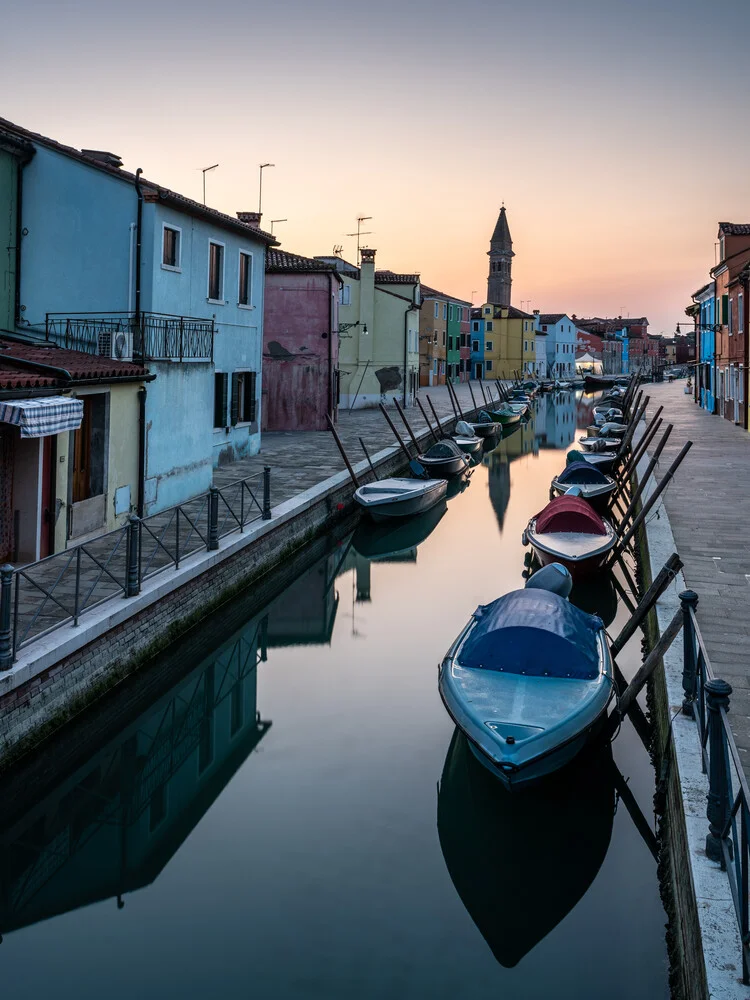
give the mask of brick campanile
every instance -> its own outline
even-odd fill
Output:
[[[506,210],[503,204],[490,242],[490,248],[488,255],[490,259],[488,281],[488,290],[487,301],[493,304],[509,307],[511,301],[511,288],[512,280],[511,275],[512,259],[514,255],[512,248],[512,241],[506,216]]]

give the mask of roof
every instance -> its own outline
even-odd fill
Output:
[[[491,245],[499,244],[501,249],[511,250],[512,246],[512,240],[508,225],[505,206],[502,205],[491,239]]]
[[[206,206],[156,183],[148,181],[141,175],[140,183],[147,200],[161,201],[172,205],[188,214],[211,221],[223,228],[254,237],[270,246],[277,246],[278,242],[273,235],[251,226],[234,217]],[[0,118],[0,133],[27,140],[79,161],[93,168],[134,185],[137,176],[113,164],[118,158],[108,154],[106,158],[95,150],[84,151],[65,145],[45,136],[33,132],[5,119]]]
[[[649,326],[647,317],[626,317],[604,318],[600,317],[584,318],[577,318],[573,315],[572,320],[577,326],[585,330],[587,326],[602,326],[608,329],[613,330],[628,328],[632,326]]]
[[[702,295],[710,289],[714,287],[716,282],[712,281],[707,283],[692,293],[691,297],[695,299]]]
[[[538,318],[540,323],[546,325],[553,325],[557,323],[568,314],[539,314]]]
[[[719,222],[719,235],[730,236],[750,235],[750,224],[746,223],[741,224],[728,222]]]
[[[384,269],[382,270],[376,270],[374,274],[374,279],[376,283],[400,284],[415,284],[420,281],[420,277],[419,273],[407,274],[396,273],[390,270]]]
[[[511,305],[507,307],[500,307],[508,309],[508,318],[517,318],[532,319],[536,318],[531,314],[523,311]]]
[[[470,302],[466,300],[462,300],[439,291],[423,284],[421,286],[421,291],[422,299],[443,299],[449,302],[465,306],[471,306]]]
[[[138,379],[151,380],[148,370],[139,364],[112,359],[102,356],[50,346],[45,343],[33,344],[14,341],[3,337],[0,341],[0,390],[11,390],[56,387],[95,380],[110,381]]]
[[[323,272],[327,273],[336,271],[335,265],[315,258],[310,258],[278,249],[267,247],[266,252],[266,272]]]

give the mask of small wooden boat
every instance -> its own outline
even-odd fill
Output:
[[[594,391],[604,389],[610,389],[614,386],[627,385],[629,378],[618,376],[600,376],[586,375],[584,381],[584,388],[588,391]]]
[[[619,451],[583,452],[575,450],[569,452],[567,457],[569,462],[582,460],[598,468],[605,473],[610,473],[619,460]]]
[[[498,427],[486,410],[480,410],[477,416],[477,420],[468,422],[475,435],[484,438],[498,434]]]
[[[600,437],[623,437],[628,428],[627,424],[616,422],[607,422],[598,427]]]
[[[497,410],[490,411],[490,416],[494,422],[503,426],[507,426],[518,423],[521,419],[521,414],[516,411],[506,404],[502,404]]]
[[[618,539],[611,524],[600,517],[588,502],[580,497],[566,495],[555,498],[540,512],[531,519],[523,535],[523,544],[531,544],[541,565],[559,561],[567,568],[575,579],[599,570]]]
[[[359,487],[354,494],[355,501],[376,521],[408,517],[425,512],[445,498],[448,486],[443,479],[433,479],[388,478]]]
[[[599,452],[611,449],[615,449],[619,448],[621,442],[618,438],[585,437],[581,436],[578,441],[587,452]]]
[[[480,606],[448,651],[439,671],[439,690],[447,711],[468,739],[475,757],[508,788],[515,789],[536,781],[560,769],[576,756],[604,720],[614,690],[613,667],[602,621],[581,611],[557,594],[541,589],[516,590],[485,606]]]
[[[474,433],[471,425],[465,421],[458,421],[456,425],[454,434],[451,437],[463,452],[470,454],[475,454],[481,449],[482,443],[482,438]]]
[[[601,513],[606,512],[609,499],[617,484],[615,480],[587,462],[583,461],[578,461],[570,464],[556,477],[552,481],[552,488],[557,495],[564,495],[573,487],[578,488],[583,499],[589,502],[594,509]]]
[[[444,439],[431,445],[426,452],[418,456],[418,460],[431,477],[438,478],[448,478],[464,471],[468,466],[470,461],[468,457],[452,439]]]

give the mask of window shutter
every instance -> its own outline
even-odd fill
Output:
[[[231,398],[231,425],[233,426],[238,423],[239,404],[239,374],[235,372],[232,375]]]
[[[228,401],[228,373],[220,373],[219,376],[221,380],[220,394],[219,407],[220,405],[218,426],[226,427],[228,422],[228,413],[227,409]]]
[[[249,382],[248,392],[250,393],[249,408],[249,420],[253,422],[256,418],[256,411],[257,403],[256,396],[257,372],[249,372],[247,377]]]
[[[722,324],[725,325],[728,323],[728,295],[722,295]]]

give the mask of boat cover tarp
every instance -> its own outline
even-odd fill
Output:
[[[564,484],[578,484],[607,485],[609,482],[609,478],[597,468],[585,461],[579,461],[569,464],[557,478],[558,482]]]
[[[463,453],[459,447],[451,439],[446,439],[435,443],[425,452],[419,457],[422,458],[440,460],[450,459],[458,455],[462,457]]]
[[[470,424],[465,421],[461,420],[456,423],[456,424],[454,433],[458,436],[472,438],[474,437],[474,431]]]
[[[604,627],[601,619],[583,612],[563,598],[548,591],[535,589],[514,591],[485,606],[478,607],[473,616],[477,622],[460,652],[460,666],[533,676],[545,676],[593,679],[599,675],[599,653],[596,634]]]
[[[571,532],[600,535],[606,535],[606,528],[602,520],[589,503],[580,498],[565,495],[552,500],[536,517],[536,533],[550,533]]]
[[[485,409],[481,409],[477,415],[476,423],[493,423],[492,418],[490,414]]]

